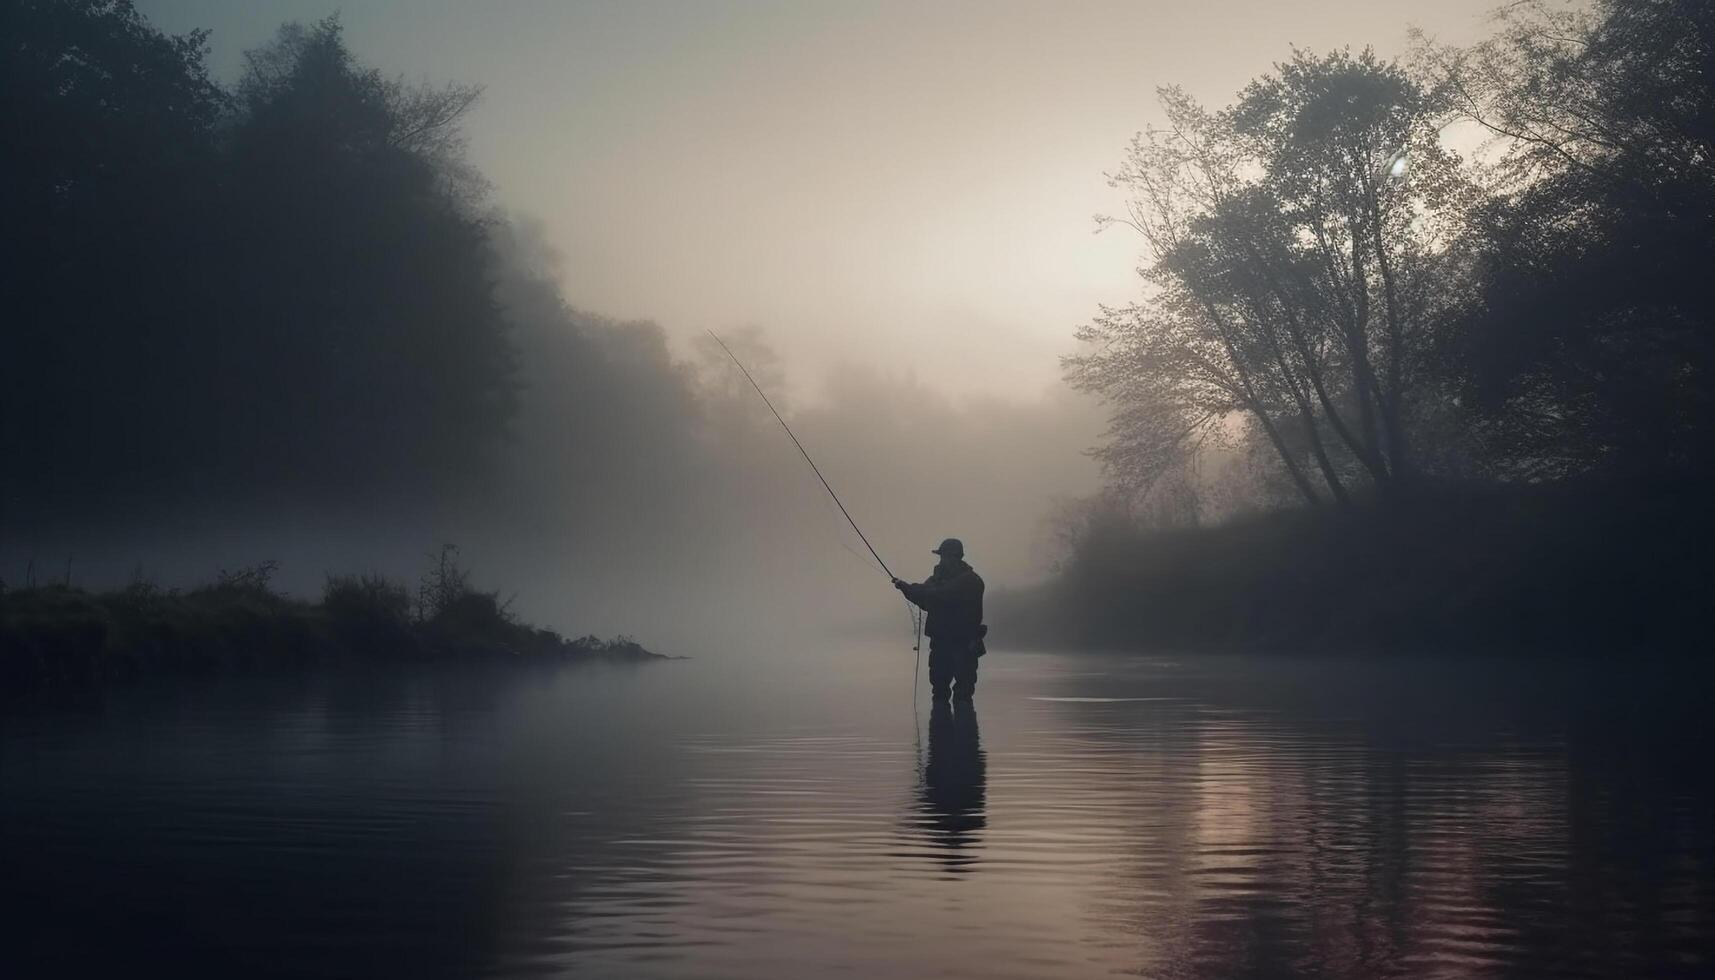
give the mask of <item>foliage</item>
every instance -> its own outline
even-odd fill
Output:
[[[1136,498],[1211,452],[1243,441],[1270,447],[1277,469],[1305,502],[1352,501],[1357,489],[1385,495],[1429,481],[1545,481],[1612,474],[1709,476],[1715,306],[1707,287],[1715,246],[1715,7],[1692,0],[1602,0],[1590,6],[1531,0],[1501,8],[1494,37],[1461,51],[1419,37],[1409,68],[1342,51],[1318,57],[1302,52],[1245,88],[1230,106],[1211,112],[1172,87],[1159,92],[1168,125],[1138,135],[1111,181],[1132,195],[1123,223],[1140,232],[1146,246],[1145,297],[1125,308],[1105,308],[1079,335],[1088,348],[1065,363],[1070,382],[1107,398],[1113,426],[1098,454],[1118,492]],[[1462,120],[1491,132],[1490,161],[1472,165],[1446,150],[1440,132]]]
[[[187,346],[200,303],[187,284],[205,251],[217,127],[227,104],[203,66],[206,33],[170,37],[153,30],[126,0],[21,0],[0,6],[4,80],[0,85],[0,124],[9,135],[0,173],[0,295],[6,298],[6,328],[0,332],[0,442],[9,463],[0,470],[0,490],[50,483],[58,494],[83,495],[106,483],[90,475],[122,470],[145,478],[179,458],[167,435],[184,422],[181,386],[191,379],[173,355]]]
[[[226,146],[230,177],[228,210],[254,246],[241,252],[231,273],[241,288],[232,310],[247,329],[226,339],[223,377],[243,386],[232,398],[270,407],[263,419],[239,417],[215,435],[226,452],[250,455],[258,427],[269,436],[257,466],[282,467],[281,478],[309,472],[340,487],[373,485],[378,479],[411,475],[443,477],[477,461],[510,416],[512,363],[503,318],[492,296],[486,226],[450,187],[444,161],[459,143],[455,125],[477,96],[475,89],[409,90],[355,64],[331,18],[309,28],[288,24],[271,45],[250,53],[237,96],[242,112]],[[266,364],[260,378],[244,367]]]
[[[1489,198],[1476,215],[1481,260],[1471,307],[1446,345],[1498,448],[1526,476],[1551,478],[1587,472],[1709,474],[1715,306],[1708,289],[1708,270],[1715,265],[1715,7],[1699,0],[1602,0],[1587,7],[1531,0],[1501,9],[1496,36],[1465,51],[1420,41],[1417,56],[1425,73],[1449,94],[1459,112],[1492,132],[1500,158],[1486,175]]]
[[[559,633],[517,622],[489,592],[445,593],[446,603],[432,620],[418,621],[411,616],[412,599],[406,587],[377,575],[329,576],[320,602],[314,604],[275,594],[267,584],[277,565],[265,562],[233,572],[222,571],[214,584],[186,592],[162,589],[140,579],[121,590],[97,593],[62,584],[0,589],[0,698],[47,686],[77,686],[124,680],[147,674],[286,667],[308,663],[397,659],[495,658],[545,660],[593,659],[639,661],[658,658],[631,638],[566,640]],[[466,582],[460,571],[436,578],[448,584]]]
[[[633,659],[651,656],[645,648],[629,635],[622,634],[616,637],[604,640],[593,635],[588,635],[568,642],[570,646],[587,656],[616,659]]]
[[[1696,0],[1523,1],[1500,9],[1494,37],[1463,50],[1418,37],[1409,68],[1343,52],[1318,57],[1299,52],[1214,112],[1172,88],[1160,92],[1169,125],[1139,135],[1112,181],[1132,194],[1127,223],[1146,243],[1145,296],[1127,307],[1103,310],[1079,335],[1088,348],[1066,362],[1069,381],[1108,399],[1113,427],[1100,450],[1114,493],[1062,516],[1062,575],[1052,587],[1019,601],[1086,642],[1383,646],[1469,642],[1506,646],[1678,643],[1710,599],[1700,554],[1715,535],[1698,501],[1711,481],[1711,343],[1715,328],[1715,6]],[[1284,482],[1305,502],[1343,501],[1339,512],[1254,513],[1219,527],[1202,526],[1209,462],[1251,450],[1273,459],[1253,493]],[[1471,164],[1446,151],[1439,133],[1456,122],[1484,128],[1492,137]],[[1192,501],[1165,521],[1163,504],[1188,491]]]
[[[344,45],[337,20],[283,27],[273,42],[251,53],[236,91],[222,91],[206,75],[204,32],[175,37],[157,32],[124,0],[21,0],[0,11],[0,34],[7,46],[0,123],[20,138],[0,158],[0,292],[7,302],[7,327],[0,339],[0,495],[78,513],[111,508],[115,497],[240,496],[263,489],[336,495],[409,481],[446,485],[483,469],[513,410],[512,353],[491,287],[488,225],[477,213],[483,183],[462,160],[460,122],[480,93],[472,86],[409,86],[358,64]]]
[[[323,591],[322,605],[331,614],[346,618],[403,624],[409,623],[411,616],[411,598],[404,586],[373,573],[351,576],[329,576]]]
[[[1231,442],[1230,417],[1241,416],[1271,447],[1306,502],[1349,501],[1356,482],[1385,492],[1414,475],[1412,420],[1429,391],[1424,379],[1434,327],[1444,318],[1451,298],[1437,276],[1457,258],[1448,246],[1458,226],[1446,213],[1467,194],[1458,159],[1441,148],[1435,133],[1439,102],[1395,65],[1342,51],[1319,57],[1303,52],[1250,85],[1233,105],[1212,113],[1175,88],[1159,91],[1169,125],[1138,135],[1111,183],[1132,193],[1128,216],[1117,220],[1140,232],[1148,249],[1147,298],[1123,308],[1105,309],[1078,337],[1094,349],[1066,361],[1071,383],[1104,396],[1116,409],[1109,441],[1098,453],[1122,491],[1143,490],[1210,442]]]
[[[1704,548],[1715,532],[1697,489],[1671,484],[1642,488],[1629,484],[1601,487],[1470,487],[1385,505],[1373,501],[1342,510],[1289,510],[1248,516],[1217,527],[1155,530],[1111,508],[1092,510],[1057,578],[1039,589],[991,603],[998,633],[1019,641],[1130,649],[1234,649],[1382,654],[1406,651],[1482,654],[1599,652],[1608,655],[1698,655],[1704,612],[1715,599]]]
[[[443,544],[438,554],[431,556],[432,564],[420,579],[416,597],[416,614],[419,621],[434,620],[469,596],[468,573],[458,564],[456,544]]]
[[[278,562],[270,559],[250,566],[243,566],[235,570],[222,569],[218,572],[215,584],[206,588],[212,591],[267,598],[275,596],[269,584],[278,569]],[[140,587],[134,583],[132,588]]]
[[[373,573],[351,576],[328,576],[324,588],[321,606],[332,632],[349,645],[359,649],[411,649],[411,596],[404,586]]]

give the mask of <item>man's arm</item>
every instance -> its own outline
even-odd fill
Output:
[[[982,583],[973,572],[967,571],[948,580],[911,584],[895,578],[894,585],[900,589],[907,599],[925,610],[950,603],[980,599],[982,592]]]
[[[927,583],[918,584],[910,583],[895,577],[892,581],[894,586],[901,592],[907,600],[924,609],[928,609],[929,605],[923,593]]]

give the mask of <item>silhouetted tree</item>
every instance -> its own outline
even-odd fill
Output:
[[[1411,426],[1435,327],[1452,306],[1441,272],[1453,260],[1460,201],[1470,193],[1459,164],[1437,141],[1438,101],[1394,65],[1344,51],[1320,57],[1301,53],[1243,91],[1233,107],[1210,113],[1176,88],[1160,92],[1169,126],[1138,135],[1113,183],[1133,193],[1125,223],[1141,232],[1149,251],[1148,299],[1121,309],[1107,309],[1080,335],[1094,350],[1067,360],[1070,381],[1107,397],[1117,407],[1109,443],[1097,452],[1121,485],[1140,489],[1181,464],[1206,440],[1231,438],[1230,416],[1241,413],[1269,444],[1306,502],[1347,501],[1354,478],[1386,491],[1412,476]]]
[[[178,432],[209,406],[193,396],[201,380],[188,359],[196,321],[205,315],[211,185],[217,170],[213,135],[226,100],[203,69],[204,32],[174,38],[152,29],[126,0],[21,0],[0,6],[0,122],[7,146],[0,159],[0,423],[0,493],[91,493],[117,475],[136,483],[184,466],[186,451]]]
[[[447,149],[456,146],[456,122],[477,96],[473,89],[408,90],[354,63],[332,18],[311,27],[286,25],[271,44],[247,55],[248,68],[237,89],[242,114],[227,137],[227,216],[232,220],[231,299],[217,377],[230,386],[228,400],[254,405],[258,414],[225,427],[218,435],[226,456],[250,456],[279,474],[309,474],[340,483],[432,474],[476,462],[510,416],[510,363],[504,320],[491,292],[487,231],[441,163]]]
[[[459,121],[478,96],[475,88],[410,86],[358,65],[342,42],[338,21],[285,26],[271,43],[251,53],[235,94],[225,94],[206,77],[203,33],[174,38],[153,30],[125,0],[24,0],[0,11],[6,80],[0,103],[9,149],[0,159],[0,209],[7,228],[0,260],[0,301],[7,323],[0,349],[0,493],[13,502],[55,502],[70,515],[128,498],[248,494],[262,488],[346,495],[355,489],[459,481],[485,466],[513,411],[513,364],[504,318],[492,293],[489,230],[479,213],[482,179],[462,161]]]
[[[1587,8],[1537,2],[1513,4],[1499,11],[1497,36],[1464,51],[1421,43],[1418,57],[1463,113],[1492,131],[1503,154],[1490,174],[1492,198],[1476,221],[1483,258],[1478,301],[1450,345],[1458,372],[1489,419],[1499,449],[1525,476],[1552,477],[1586,472],[1709,471],[1715,305],[1710,269],[1715,268],[1715,7],[1702,0],[1600,0]]]

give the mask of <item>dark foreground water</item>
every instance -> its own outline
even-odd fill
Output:
[[[111,694],[83,705],[8,710],[0,727],[0,976],[154,975],[785,977],[1693,976],[1715,971],[1715,827],[1704,679],[1659,669],[1066,656],[998,652],[987,658],[976,710],[912,714],[908,649],[832,644],[819,648],[747,651],[638,668],[321,674],[163,685]]]

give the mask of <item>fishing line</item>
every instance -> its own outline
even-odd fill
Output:
[[[880,569],[873,556],[850,545],[848,540],[844,538],[844,533],[835,529],[830,531],[832,540],[848,553],[854,556],[864,566],[869,569]],[[819,499],[821,507],[825,509],[832,506],[831,501],[824,497]],[[838,513],[837,508],[827,512],[834,515]]]
[[[852,547],[844,541],[836,539],[836,543],[844,550],[858,560],[861,565],[867,569],[878,569],[872,558]]]
[[[914,720],[917,714],[917,705],[918,679],[920,672],[923,625],[925,614],[923,610],[907,600],[909,614],[911,618],[914,638],[914,662],[912,707]]]

